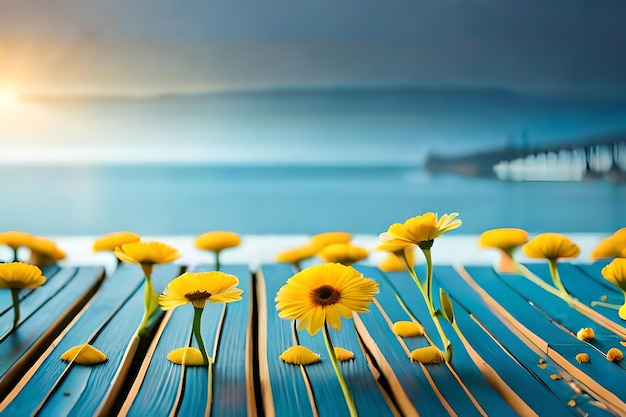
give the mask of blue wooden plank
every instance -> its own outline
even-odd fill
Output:
[[[121,265],[92,300],[87,309],[73,325],[4,411],[8,415],[27,415],[36,412],[40,415],[48,416],[94,415],[100,404],[104,399],[117,371],[127,346],[141,320],[143,309],[143,289],[144,279],[140,268],[136,265]],[[85,366],[63,363],[59,358],[61,354],[71,347],[89,341],[108,356],[107,362],[96,366]],[[158,291],[162,291],[166,283],[179,272],[179,267],[172,265],[155,266],[153,281]]]
[[[455,411],[461,412],[465,415],[480,415],[484,408],[494,407],[487,413],[505,415],[513,412],[507,404],[500,398],[471,361],[467,362],[462,361],[463,355],[453,356],[452,367],[463,381],[475,382],[474,387],[467,387],[472,392],[486,389],[494,399],[490,402],[479,403],[482,410],[477,407],[468,396],[456,379],[451,369],[444,365],[435,365],[426,367],[438,388]],[[407,273],[388,274],[389,280],[378,269],[362,267],[362,269],[367,276],[373,277],[386,285],[393,284],[394,295],[402,298],[406,306],[416,318],[420,320],[426,332],[439,347],[441,347],[439,336],[418,288]],[[406,320],[410,317],[404,312],[399,302],[395,300],[391,303],[381,303],[387,313],[396,310],[396,315],[404,313],[405,317],[400,320]],[[405,343],[410,350],[429,345],[425,337],[404,339]],[[463,345],[456,345],[455,352],[463,351]],[[448,328],[445,333],[450,335],[454,333],[452,329]],[[462,374],[462,370],[469,373]],[[448,323],[442,323],[444,327]]]
[[[494,313],[485,302],[452,267],[439,266],[435,268],[435,280],[441,284],[459,308],[473,315],[457,314],[459,326],[472,346],[490,365],[504,381],[508,385],[528,404],[541,415],[551,415],[568,414],[575,411],[564,405],[573,397],[585,411],[593,415],[603,414],[600,410],[591,403],[588,396],[576,393],[567,380],[551,380],[550,374],[563,372],[548,356],[529,346],[530,342],[522,340],[514,333]],[[481,273],[474,268],[469,268],[474,275]],[[490,267],[485,267],[484,272],[492,271]],[[539,366],[540,359],[544,362],[545,366]]]
[[[0,398],[4,398],[32,364],[50,344],[63,328],[86,303],[103,279],[103,270],[99,268],[69,268],[60,273],[58,279],[51,282],[45,290],[35,294],[25,300],[23,308],[25,319],[13,332],[8,333],[0,345]],[[31,303],[37,304],[31,307]]]
[[[570,372],[575,361],[574,357],[568,357],[559,351],[559,346],[572,346],[584,351],[589,344],[580,340],[565,330],[547,315],[525,300],[509,286],[503,282],[493,269],[489,268],[472,266],[466,268],[471,277],[499,304],[513,316],[513,326],[522,326],[530,331],[529,337],[562,367]],[[598,373],[579,374],[575,377],[599,394],[607,401],[626,398],[626,385],[619,383],[626,376],[624,369],[617,365],[606,361],[601,353],[594,349],[591,353],[591,360],[595,363],[594,370],[603,369]],[[622,410],[626,410],[626,405],[621,399],[610,404]],[[537,292],[538,296],[544,292]]]
[[[301,367],[285,365],[279,358],[283,351],[292,346],[292,322],[279,318],[274,307],[274,298],[280,288],[293,273],[292,267],[287,264],[262,265],[261,270],[262,276],[257,276],[257,284],[260,288],[258,305],[260,321],[264,315],[267,322],[259,324],[259,358],[261,386],[265,410],[272,410],[274,415],[278,417],[305,416],[314,416],[313,405],[310,401],[306,383]]]

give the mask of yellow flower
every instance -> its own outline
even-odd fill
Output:
[[[136,242],[140,240],[140,236],[135,233],[127,231],[119,231],[98,237],[93,244],[93,252],[106,251],[112,251],[116,248],[128,243]]]
[[[592,340],[595,336],[594,330],[591,328],[581,328],[577,333],[577,338],[580,340],[584,341],[588,341]]]
[[[20,247],[28,245],[35,237],[34,235],[24,232],[18,231],[8,231],[0,233],[0,245],[8,246],[15,250]]]
[[[114,249],[114,253],[121,261],[129,263],[140,263],[146,275],[151,275],[153,264],[165,264],[178,259],[181,255],[178,250],[164,243],[158,242],[143,242],[139,241],[124,244],[120,247]]]
[[[387,272],[405,271],[406,267],[404,263],[400,258],[400,257],[393,252],[390,252],[387,258],[380,262],[378,266],[380,270]],[[411,267],[415,264],[415,254],[413,245],[408,245],[404,250],[406,258],[408,262]]]
[[[67,362],[73,362],[79,364],[85,365],[89,365],[98,364],[106,361],[107,359],[106,355],[102,352],[96,348],[88,344],[84,344],[82,345],[75,346],[64,352],[60,357],[60,359]]]
[[[418,337],[423,336],[424,331],[422,326],[414,322],[410,321],[396,321],[392,326],[392,330],[394,334],[400,337],[410,338],[411,337]]]
[[[195,246],[199,249],[209,251],[220,251],[229,248],[238,246],[241,242],[241,238],[237,233],[226,231],[210,231],[212,232],[207,232],[197,237],[194,242]]]
[[[13,289],[30,289],[35,288],[43,284],[47,279],[42,275],[42,271],[36,266],[20,262],[12,262],[10,263],[0,263],[0,288]]]
[[[610,348],[607,353],[606,358],[607,360],[611,361],[616,362],[620,361],[624,359],[624,354],[619,349],[615,348]]]
[[[339,231],[332,231],[328,232],[322,233],[312,236],[310,240],[310,244],[318,248],[318,250],[323,248],[331,244],[340,243],[348,243],[351,241],[351,237],[350,233]]]
[[[192,347],[185,347],[181,348],[175,349],[168,353],[167,358],[169,361],[175,364],[189,366],[206,366],[204,359],[200,350],[196,348]]]
[[[299,264],[300,262],[313,257],[317,255],[318,248],[314,246],[309,244],[309,245],[300,246],[289,249],[279,253],[275,259],[278,262],[288,263],[295,264]]]
[[[455,219],[459,213],[445,214],[438,220],[437,215],[431,212],[405,220],[405,224],[396,223],[391,225],[387,232],[382,233],[379,238],[381,242],[386,242],[398,240],[416,244],[416,245],[425,244],[432,241],[446,232],[458,228],[463,222],[459,219]]]
[[[416,349],[411,352],[411,360],[425,364],[439,364],[445,362],[445,357],[444,353],[434,346],[429,346]]]
[[[278,317],[299,320],[299,330],[306,328],[310,335],[315,335],[327,322],[334,330],[339,330],[341,326],[341,317],[352,318],[352,312],[366,312],[375,295],[379,292],[378,285],[374,280],[366,278],[352,267],[334,263],[329,263],[310,267],[292,276],[278,292],[275,300],[277,303],[276,307],[279,312]]]
[[[589,355],[586,353],[579,353],[575,356],[575,360],[580,363],[588,363],[590,360]]]
[[[55,242],[50,239],[43,237],[36,237],[27,244],[31,251],[30,263],[36,265],[42,266],[54,263],[65,258],[67,253],[57,246]]]
[[[618,287],[624,292],[626,292],[626,259],[622,258],[616,258],[602,269],[601,273],[604,278]]]
[[[399,253],[400,251],[404,251],[408,252],[409,250],[413,251],[415,246],[413,243],[400,240],[392,240],[386,241],[380,243],[375,249],[379,251],[385,251],[393,253]]]
[[[335,244],[331,244],[323,248],[318,254],[324,262],[334,262],[346,265],[351,265],[368,257],[369,254],[366,248],[356,246],[346,243],[337,243]]]
[[[567,237],[563,235],[555,233],[544,233],[536,236],[523,246],[523,251],[526,256],[530,258],[543,258],[551,260],[555,260],[559,258],[576,258],[580,253],[580,248]]]
[[[158,300],[163,310],[169,310],[191,302],[194,307],[202,309],[207,301],[214,303],[228,303],[241,300],[242,290],[235,287],[240,283],[236,276],[217,271],[211,271],[209,272],[187,272],[181,275],[170,282],[162,295],[160,295]]]
[[[522,229],[514,228],[500,228],[486,231],[479,236],[478,245],[481,248],[492,248],[499,249],[505,252],[509,253],[516,248],[528,241],[528,233]]]
[[[309,365],[315,363],[320,362],[320,356],[304,346],[296,345],[292,346],[283,352],[279,357],[283,362],[296,365]]]
[[[353,352],[349,350],[339,347],[334,347],[334,352],[337,359],[341,362],[346,362],[352,360],[354,360],[355,356]]]

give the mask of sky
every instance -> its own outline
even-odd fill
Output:
[[[525,1],[489,0],[456,1],[448,0],[297,0],[185,0],[0,0],[0,89],[32,94],[152,94],[256,88],[310,87],[348,85],[453,85],[502,88],[548,94],[623,97],[626,93],[626,2],[619,0],[529,0]]]

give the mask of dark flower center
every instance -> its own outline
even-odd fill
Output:
[[[206,299],[210,297],[211,295],[212,294],[206,291],[193,291],[195,292],[186,293],[185,296],[189,301],[201,299]]]
[[[315,303],[323,306],[336,304],[341,298],[341,292],[329,285],[324,285],[312,291],[312,296]]]

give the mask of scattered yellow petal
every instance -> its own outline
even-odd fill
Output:
[[[544,233],[536,236],[523,246],[522,249],[525,255],[530,258],[543,258],[547,259],[570,258],[576,258],[580,253],[580,248],[567,237],[563,235],[555,233]]]
[[[577,362],[582,363],[588,363],[590,360],[589,355],[585,353],[578,353],[575,358]]]
[[[573,398],[572,400],[568,401],[568,405],[572,407],[575,407],[576,406],[576,402]]]
[[[310,238],[310,244],[315,247],[319,250],[331,244],[340,243],[348,243],[351,241],[351,237],[350,233],[345,232],[341,231],[332,231],[315,235]]]
[[[136,242],[140,240],[140,236],[135,233],[127,231],[120,231],[97,237],[93,244],[93,252],[106,251],[112,251],[116,248],[126,243]]]
[[[547,364],[543,363],[542,363],[537,366],[541,369],[545,369],[547,366]]]
[[[443,352],[434,346],[429,346],[416,349],[411,352],[411,360],[419,362],[423,364],[439,364],[445,362],[445,356]]]
[[[612,348],[608,351],[606,356],[607,360],[615,362],[620,361],[624,358],[624,354],[618,349],[616,348]]]
[[[102,352],[96,348],[88,344],[84,344],[82,345],[74,346],[61,355],[60,359],[67,362],[72,362],[83,365],[89,365],[98,364],[106,361],[107,359],[106,355]]]
[[[176,349],[169,352],[166,358],[171,362],[175,364],[189,366],[204,366],[208,365],[205,363],[200,350],[196,348],[192,347],[184,347]]]
[[[315,363],[320,362],[320,356],[304,346],[296,345],[289,348],[282,353],[279,358],[284,362],[291,364],[298,365],[307,365]]]
[[[369,253],[366,248],[355,246],[348,243],[336,243],[325,246],[318,254],[319,256],[324,262],[334,262],[346,265],[351,265],[368,257]]]
[[[400,337],[418,337],[423,336],[424,332],[422,326],[414,322],[410,321],[398,321],[393,324],[392,329],[393,333]]]
[[[339,347],[334,347],[335,357],[336,355],[337,360],[341,362],[345,362],[350,360],[354,360],[355,357],[353,352],[349,350]]]
[[[210,231],[212,232],[207,232],[197,237],[194,242],[195,246],[199,249],[210,251],[219,251],[238,246],[241,242],[240,236],[236,233],[228,231]]]
[[[588,341],[592,340],[595,336],[594,330],[591,328],[581,328],[577,333],[577,338],[580,340],[584,341]]]
[[[0,263],[0,288],[11,289],[30,289],[38,287],[46,281],[46,277],[42,275],[41,269],[36,266],[21,262],[13,262],[9,263]]]
[[[562,376],[558,374],[551,374],[550,377],[552,380],[561,380],[562,378]]]
[[[540,358],[538,362],[541,364],[544,364],[545,362],[546,361],[542,358]]]

